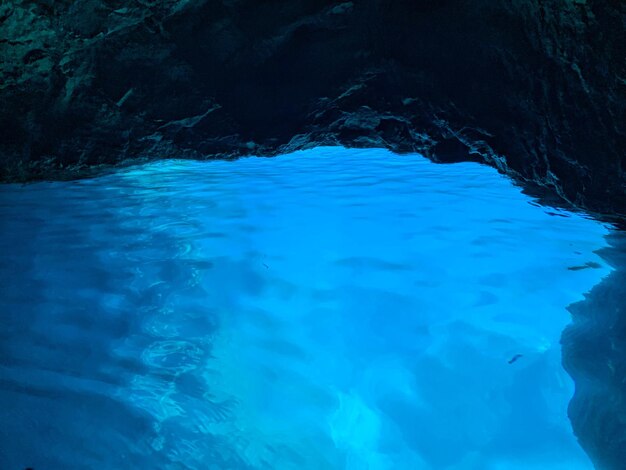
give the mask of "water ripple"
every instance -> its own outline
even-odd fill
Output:
[[[0,388],[2,433],[0,468],[199,469],[398,469],[587,469],[592,467],[572,435],[566,409],[574,387],[560,365],[559,337],[569,318],[565,309],[611,271],[595,252],[604,245],[608,228],[581,215],[538,205],[494,170],[472,163],[437,166],[418,156],[396,156],[384,151],[321,148],[272,159],[242,159],[235,162],[164,161],[130,168],[87,181],[0,186],[1,249],[0,272]]]

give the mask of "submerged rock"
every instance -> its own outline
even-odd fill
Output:
[[[626,271],[626,239],[622,232],[616,232],[607,238],[611,246],[598,252],[616,269],[586,295],[585,300],[569,306],[573,321],[562,334],[563,365],[576,383],[575,395],[570,403],[568,413],[578,439],[599,470],[621,470],[626,462]]]
[[[127,159],[172,157],[227,158],[248,154],[270,155],[319,144],[339,144],[358,147],[383,146],[399,152],[417,151],[441,162],[482,160],[518,178],[547,188],[576,205],[607,215],[626,215],[626,116],[626,4],[620,1],[510,0],[383,1],[369,0],[358,2],[315,1],[183,0],[121,2],[109,0],[47,1],[9,0],[0,5],[0,176],[4,180],[74,177],[99,164],[113,164]]]

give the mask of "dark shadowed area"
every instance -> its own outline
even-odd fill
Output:
[[[626,66],[625,3],[618,0],[366,0],[357,2],[272,0],[128,1],[96,0],[10,0],[0,5],[0,175],[5,180],[74,176],[94,165],[140,158],[186,157],[204,158],[269,155],[318,144],[341,144],[357,147],[381,146],[400,152],[417,151],[438,161],[482,160],[516,177],[542,186],[578,205],[603,214],[626,214],[625,155]]]

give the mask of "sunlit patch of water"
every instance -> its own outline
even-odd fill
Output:
[[[84,181],[0,187],[2,261],[0,267],[1,352],[0,375],[1,468],[142,468],[555,469],[591,469],[591,464],[573,437],[566,410],[574,386],[561,367],[559,337],[569,320],[565,306],[579,299],[610,270],[594,252],[604,246],[608,228],[581,215],[539,206],[495,170],[475,164],[435,165],[418,156],[396,156],[385,151],[321,148],[272,159],[244,159],[233,162],[159,162]]]

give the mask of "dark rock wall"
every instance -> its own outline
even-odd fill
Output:
[[[616,232],[608,238],[610,246],[600,253],[615,270],[589,293],[584,300],[569,307],[574,322],[562,334],[563,365],[576,383],[576,392],[569,406],[569,414],[576,436],[599,470],[621,470],[626,468],[626,233]]]
[[[438,161],[483,160],[514,176],[544,186],[577,205],[600,213],[626,215],[626,34],[626,3],[620,0],[368,0],[345,2],[302,0],[129,0],[6,0],[0,7],[0,178],[4,180],[71,177],[94,165],[138,158],[187,157],[208,158],[277,153],[320,143],[353,146],[385,146],[397,151],[419,151]]]

